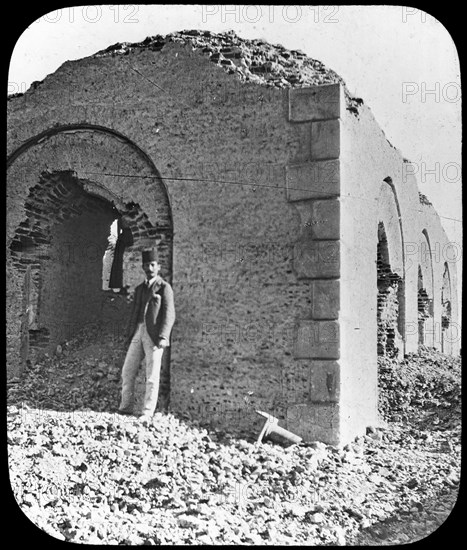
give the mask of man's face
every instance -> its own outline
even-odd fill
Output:
[[[147,279],[151,279],[158,274],[159,268],[160,267],[156,261],[151,261],[153,262],[144,262],[142,265],[144,271],[146,275]]]

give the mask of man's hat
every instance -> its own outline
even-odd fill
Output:
[[[155,247],[151,249],[147,249],[142,251],[142,263],[157,261],[158,261],[157,251]]]

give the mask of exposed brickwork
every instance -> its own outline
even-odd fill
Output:
[[[436,330],[434,319],[434,281],[432,252],[426,229],[423,229],[420,247],[418,278],[418,309],[419,345],[425,345],[433,348],[436,338],[438,341],[438,345],[441,341],[441,334],[442,328],[440,322]]]
[[[443,277],[443,281],[441,294],[442,312],[441,318],[442,336],[442,351],[445,353],[452,353],[452,343],[453,337],[452,328],[452,295],[449,268],[446,262]]]
[[[418,315],[419,338],[417,342],[421,345],[426,345],[426,329],[425,331],[426,323],[432,318],[433,312],[433,302],[425,287],[421,266],[419,266],[418,273],[418,293],[417,297]]]
[[[402,337],[399,331],[400,322],[399,317],[399,304],[401,277],[392,272],[389,257],[387,239],[383,224],[380,223],[379,228],[377,255],[377,283],[378,293],[377,297],[378,351],[378,355],[386,355],[390,357],[399,355],[403,350],[401,349]]]

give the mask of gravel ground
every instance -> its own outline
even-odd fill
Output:
[[[198,425],[169,412],[157,412],[151,425],[143,426],[136,419],[108,412],[118,401],[118,374],[113,366],[120,353],[118,343],[108,344],[115,354],[102,359],[108,351],[83,339],[65,346],[17,379],[8,381],[8,446],[10,482],[19,507],[31,521],[53,537],[71,542],[93,544],[191,544],[382,545],[415,542],[435,531],[449,515],[457,498],[460,476],[460,361],[425,349],[401,362],[380,359],[379,364],[381,375],[380,408],[387,421],[385,429],[368,427],[367,433],[342,449],[320,443],[294,445],[284,448],[268,440],[257,448],[252,442]]]

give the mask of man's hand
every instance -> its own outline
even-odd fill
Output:
[[[160,348],[164,348],[168,346],[168,342],[167,339],[163,338],[159,338],[158,342],[156,347],[160,349]]]

